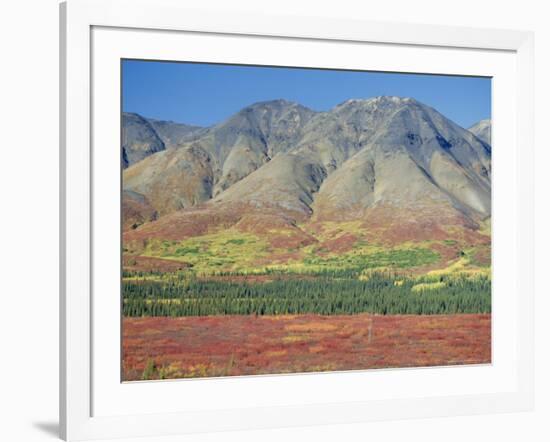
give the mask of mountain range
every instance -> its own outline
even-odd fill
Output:
[[[470,133],[471,132],[479,138],[486,143],[490,145],[491,143],[491,119],[485,119],[478,122],[469,128]]]
[[[154,239],[179,240],[223,229],[232,228],[257,234],[284,236],[290,248],[315,241],[315,233],[325,223],[358,223],[370,234],[369,239],[390,243],[455,237],[474,242],[491,217],[491,165],[490,120],[484,120],[466,130],[432,108],[412,98],[383,96],[366,99],[350,99],[325,112],[317,112],[299,104],[284,100],[276,100],[252,104],[219,123],[207,128],[145,118],[136,114],[124,113],[122,119],[123,213],[124,241]]]

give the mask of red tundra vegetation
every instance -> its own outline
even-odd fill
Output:
[[[123,318],[123,381],[154,379],[249,375],[407,367],[417,367],[491,363],[491,314],[428,315],[380,315],[364,314],[337,316],[307,315],[257,316],[224,316]]]

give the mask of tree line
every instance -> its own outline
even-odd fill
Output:
[[[436,285],[431,280],[419,278],[405,278],[389,274],[372,274],[368,280],[327,278],[323,276],[304,279],[292,279],[278,278],[268,282],[205,280],[194,278],[181,278],[166,280],[131,279],[123,281],[123,312],[125,316],[192,316],[237,314],[241,315],[265,315],[315,313],[325,315],[367,313],[384,314],[443,314],[466,313],[491,313],[491,280],[485,276],[442,276]],[[421,283],[426,289],[412,290]]]

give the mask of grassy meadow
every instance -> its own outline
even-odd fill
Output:
[[[130,244],[125,252],[123,279],[124,380],[159,379],[392,367],[444,365],[490,362],[490,324],[491,302],[490,249],[487,243],[469,244],[451,239],[391,245],[368,242],[355,225],[334,224],[314,233],[316,241],[291,247],[278,245],[273,239],[292,233],[274,232],[269,235],[257,235],[230,229],[177,241],[148,239],[137,255]]]

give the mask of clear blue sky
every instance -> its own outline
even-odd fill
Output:
[[[281,98],[300,103],[314,110],[325,111],[350,98],[366,98],[383,95],[412,97],[434,108],[463,127],[468,127],[480,120],[491,116],[491,79],[485,78],[366,72],[289,68],[281,68],[151,61],[123,60],[123,111],[135,112],[147,117],[205,126],[219,122],[248,105],[256,102]]]

